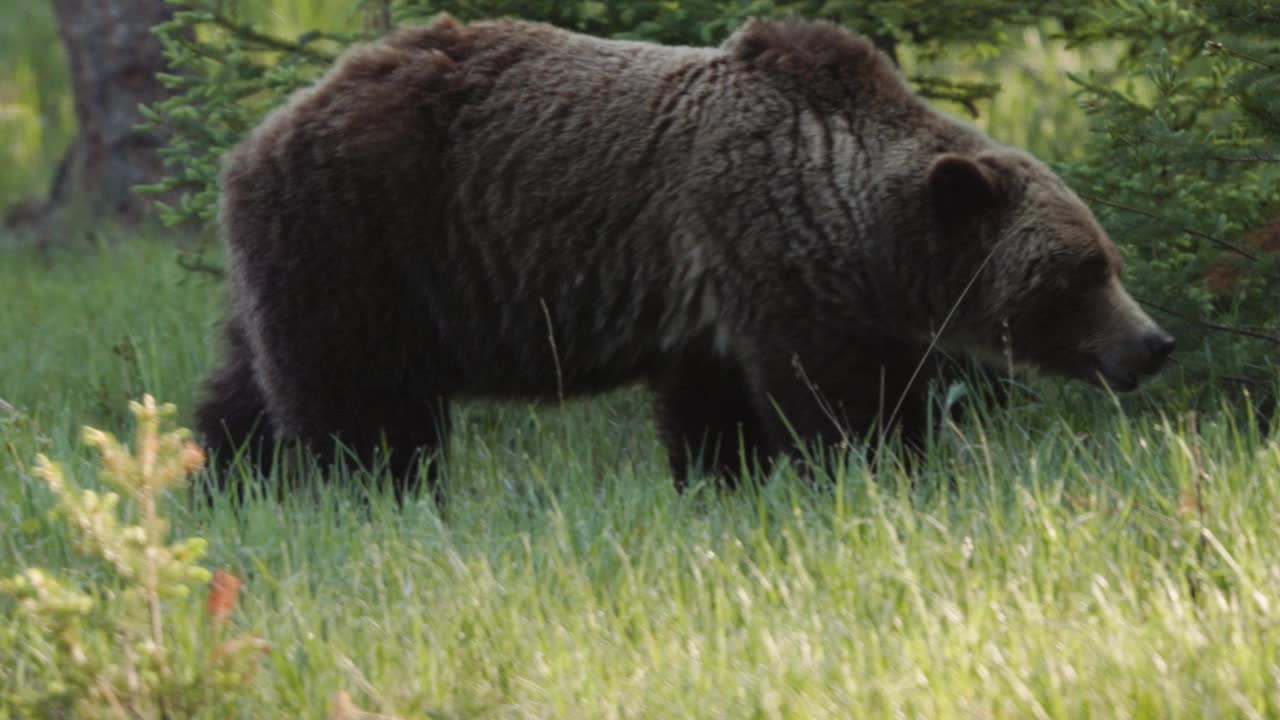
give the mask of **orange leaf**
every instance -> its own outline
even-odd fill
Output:
[[[210,585],[207,604],[208,615],[217,623],[226,622],[236,605],[239,591],[243,583],[235,574],[219,568],[215,573]]]
[[[184,444],[181,456],[183,469],[188,474],[194,473],[202,468],[205,462],[205,455],[203,451],[199,446],[192,442],[188,442]]]

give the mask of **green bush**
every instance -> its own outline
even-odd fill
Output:
[[[103,561],[110,577],[83,590],[39,567],[0,581],[0,594],[12,597],[12,615],[4,623],[22,650],[13,667],[5,668],[21,678],[14,693],[0,698],[0,714],[16,717],[143,718],[227,717],[236,706],[266,644],[249,634],[228,638],[225,624],[240,582],[222,571],[216,578],[199,563],[207,544],[199,537],[167,543],[168,524],[158,511],[158,498],[204,464],[203,452],[189,440],[187,430],[161,432],[162,421],[175,412],[173,405],[157,406],[149,395],[140,403],[130,403],[138,428],[134,452],[103,431],[86,427],[83,438],[101,454],[101,477],[123,494],[131,508],[122,515],[119,493],[76,489],[61,466],[40,455],[35,472],[58,497],[57,512],[65,519],[78,551]],[[216,579],[205,609],[190,599],[192,589],[209,583]],[[136,514],[137,525],[124,519]]]
[[[1083,160],[1063,167],[1120,245],[1128,261],[1128,280],[1136,295],[1172,326],[1185,349],[1212,348],[1212,352],[1183,354],[1187,368],[1198,377],[1240,372],[1253,376],[1275,373],[1271,363],[1280,344],[1280,44],[1280,14],[1275,2],[1232,0],[1192,3],[1161,0],[1128,0],[1111,5],[1075,30],[1073,40],[1084,45],[1118,41],[1126,50],[1117,67],[1077,76],[1093,131]]]

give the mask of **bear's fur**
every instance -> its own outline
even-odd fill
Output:
[[[826,22],[751,20],[720,48],[676,48],[587,37],[540,24],[503,20],[462,25],[446,18],[349,51],[322,80],[273,113],[231,153],[222,181],[231,284],[226,363],[212,373],[197,413],[198,428],[214,451],[227,457],[253,434],[299,440],[322,453],[335,437],[368,460],[387,447],[396,478],[413,477],[415,451],[435,452],[445,438],[449,401],[469,396],[535,399],[588,395],[638,381],[654,390],[660,432],[679,486],[698,468],[731,476],[743,457],[772,458],[795,450],[794,438],[834,443],[890,423],[918,444],[925,425],[924,378],[946,368],[939,351],[993,359],[1128,389],[1159,365],[1173,343],[1122,290],[1116,251],[1085,206],[1044,164],[926,106],[873,44]]]

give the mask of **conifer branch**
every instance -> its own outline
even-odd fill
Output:
[[[1223,248],[1236,253],[1252,261],[1260,260],[1257,255],[1239,245],[1198,230],[1177,224],[1154,212],[1085,194],[1081,194],[1081,197],[1088,201],[1117,209],[1123,211],[1166,222],[1175,227],[1182,232],[1211,242]]]
[[[1192,323],[1207,330],[1222,332],[1271,342],[1280,345],[1280,336],[1252,328],[1227,325],[1192,317],[1141,297],[1135,297],[1140,303],[1147,306],[1181,320]]]
[[[243,23],[238,23],[233,19],[217,13],[210,13],[210,22],[235,34],[242,40],[268,49],[301,55],[317,62],[327,64],[336,60],[337,55],[317,50],[296,42],[277,37],[260,32]]]

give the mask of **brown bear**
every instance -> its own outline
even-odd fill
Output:
[[[925,426],[924,377],[943,366],[939,353],[983,358],[1129,390],[1160,367],[1175,343],[1122,289],[1118,253],[1085,205],[1043,163],[931,108],[909,90],[893,64],[868,41],[826,22],[751,20],[719,48],[678,48],[588,37],[541,24],[505,20],[461,25],[447,18],[350,50],[325,77],[274,112],[231,153],[221,181],[231,292],[225,364],[212,373],[197,413],[197,427],[215,452],[228,457],[253,435],[299,441],[318,452],[332,451],[334,437],[367,461],[389,448],[393,476],[407,482],[417,475],[417,452],[436,452],[446,435],[448,402],[463,397],[546,399],[594,394],[631,383],[645,383],[656,395],[657,418],[678,487],[696,470],[731,476],[745,458],[794,454],[803,442],[868,438],[890,428],[919,443]]]

